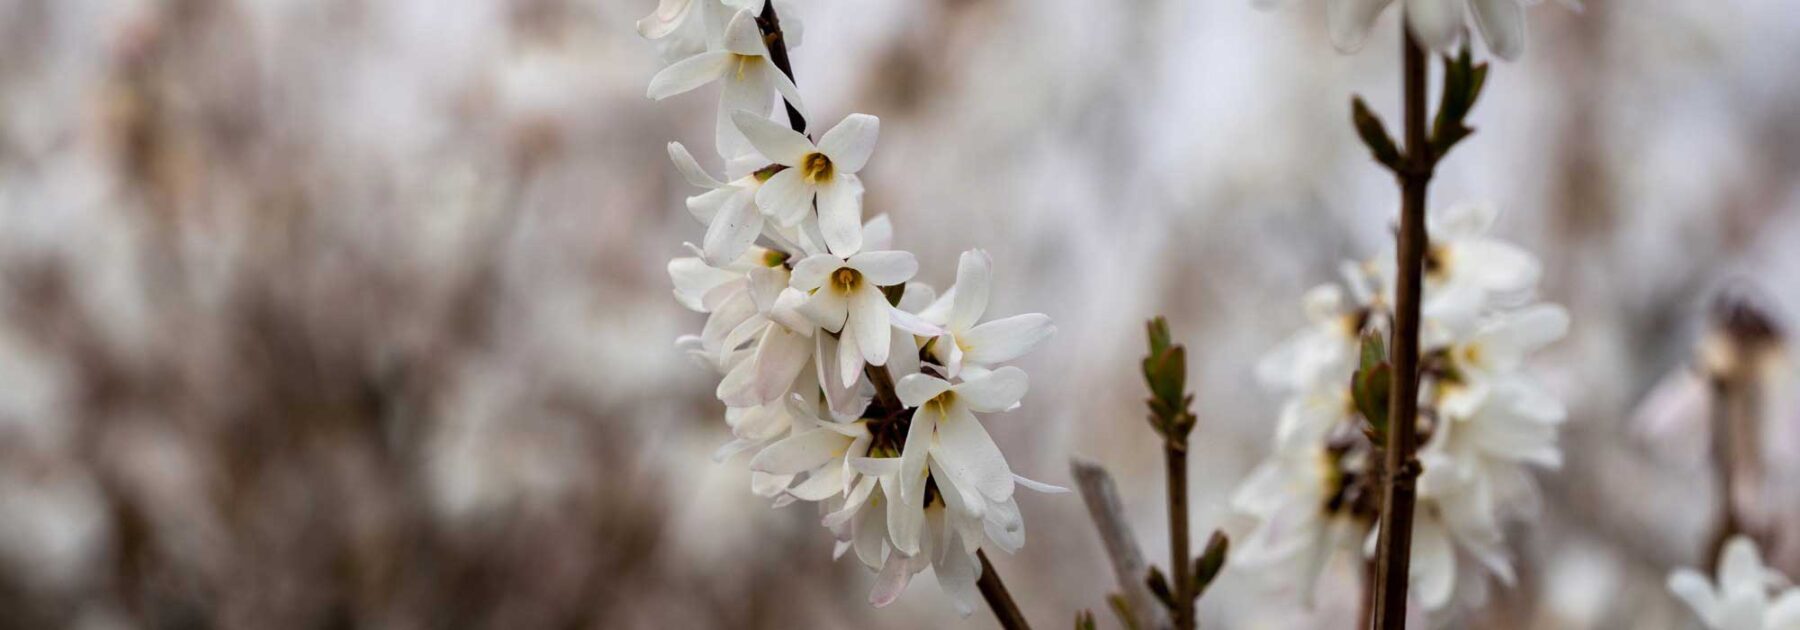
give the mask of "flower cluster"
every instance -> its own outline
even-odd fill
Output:
[[[716,391],[734,439],[718,451],[718,460],[747,453],[754,492],[781,506],[800,501],[818,503],[841,556],[848,552],[879,573],[870,600],[879,607],[895,600],[913,576],[928,567],[965,616],[975,607],[982,549],[1017,550],[1024,542],[1024,526],[1013,494],[1017,485],[1040,491],[1065,491],[1016,476],[977,415],[1016,409],[1028,389],[1027,373],[1005,364],[1025,354],[1055,331],[1049,317],[1033,313],[983,322],[993,277],[991,257],[979,249],[961,255],[955,284],[941,295],[913,279],[918,266],[912,253],[891,249],[892,226],[884,214],[864,223],[862,170],[871,157],[880,128],[877,117],[854,113],[813,140],[795,84],[781,65],[795,22],[761,0],[666,0],[638,28],[679,59],[650,79],[649,97],[661,99],[722,82],[716,145],[727,174],[716,179],[679,143],[669,144],[670,157],[687,182],[702,191],[687,199],[687,210],[707,228],[701,245],[668,265],[679,303],[709,316],[699,335],[685,336],[677,343],[722,376]],[[787,104],[790,126],[771,120],[777,96]]]
[[[1560,403],[1520,371],[1525,356],[1565,335],[1569,317],[1560,306],[1531,302],[1540,267],[1524,250],[1485,235],[1495,215],[1484,207],[1462,205],[1427,217],[1432,240],[1426,258],[1420,344],[1419,459],[1423,469],[1418,482],[1411,575],[1417,600],[1430,610],[1444,609],[1459,590],[1478,601],[1485,583],[1470,570],[1480,566],[1505,581],[1513,579],[1500,525],[1532,508],[1537,497],[1529,466],[1559,467],[1557,428],[1566,416]],[[1320,570],[1338,551],[1359,550],[1372,557],[1381,491],[1381,447],[1367,438],[1352,388],[1364,335],[1385,335],[1392,321],[1394,266],[1391,253],[1374,262],[1346,265],[1344,286],[1328,285],[1310,290],[1305,301],[1310,324],[1260,362],[1257,375],[1268,387],[1288,397],[1279,415],[1273,454],[1250,475],[1233,497],[1233,508],[1256,524],[1234,559],[1244,566],[1277,567],[1296,573],[1307,601]]]
[[[1786,577],[1764,565],[1754,541],[1738,535],[1727,542],[1721,554],[1716,588],[1705,576],[1691,569],[1681,569],[1671,573],[1667,588],[1692,608],[1705,627],[1714,630],[1800,630],[1800,588],[1793,587]]]

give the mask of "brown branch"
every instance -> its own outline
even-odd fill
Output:
[[[1127,625],[1145,630],[1160,630],[1172,627],[1173,623],[1168,611],[1149,588],[1145,580],[1149,572],[1148,565],[1132,532],[1116,484],[1110,474],[1096,463],[1079,459],[1070,459],[1071,474],[1100,536],[1112,566],[1131,619]]]
[[[1419,335],[1423,263],[1428,240],[1424,222],[1427,186],[1435,163],[1426,139],[1426,54],[1407,26],[1402,24],[1404,129],[1406,154],[1397,175],[1403,190],[1397,253],[1398,275],[1392,347],[1392,379],[1385,465],[1387,486],[1383,501],[1377,550],[1375,624],[1383,630],[1397,630],[1405,628],[1411,540],[1419,465],[1416,456]]]
[[[978,551],[977,555],[980,562],[982,572],[977,584],[979,591],[995,614],[1002,628],[1009,630],[1029,630],[1029,624],[988,559],[984,551]]]
[[[769,51],[770,61],[792,81],[796,82],[784,37],[773,1],[765,1],[763,10],[756,19]],[[807,123],[793,103],[787,102],[784,97],[783,103],[791,126],[794,131],[805,134]]]
[[[1195,604],[1197,586],[1192,577],[1192,557],[1190,552],[1189,514],[1187,480],[1187,434],[1179,433],[1165,440],[1165,449],[1171,544],[1171,566],[1176,609],[1175,623],[1178,630],[1192,630],[1196,627]]]

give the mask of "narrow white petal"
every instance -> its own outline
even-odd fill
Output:
[[[982,569],[975,555],[963,552],[960,545],[947,545],[943,546],[949,550],[941,560],[934,564],[939,585],[944,594],[951,599],[956,610],[961,617],[969,617],[975,610],[979,601],[977,582]]]
[[[756,356],[756,388],[758,397],[765,402],[778,400],[792,387],[796,378],[805,367],[807,362],[812,356],[813,344],[811,340],[782,326],[769,326]]]
[[[757,150],[765,157],[777,163],[791,167],[798,166],[805,155],[814,152],[814,146],[806,137],[788,127],[772,121],[766,118],[745,112],[732,113],[732,119],[736,126]]]
[[[909,312],[893,307],[890,311],[890,318],[894,327],[911,334],[923,337],[934,337],[945,334],[944,330]]]
[[[841,493],[843,486],[843,468],[831,465],[827,465],[813,471],[807,479],[787,490],[793,496],[804,501],[821,501]]]
[[[859,379],[865,364],[861,350],[854,334],[845,334],[840,336],[838,359],[839,378],[846,382]],[[848,325],[846,323],[846,333],[851,332]]]
[[[853,419],[859,417],[869,403],[869,398],[859,395],[855,386],[858,381],[846,382],[841,376],[833,359],[838,353],[837,338],[826,334],[815,335],[816,347],[815,355],[818,374],[831,416],[839,420]]]
[[[901,484],[901,496],[903,500],[923,503],[923,494],[929,451],[936,426],[941,416],[926,409],[920,409],[914,413],[902,450],[899,477]]]
[[[893,238],[893,226],[889,215],[882,213],[868,220],[863,226],[863,233],[864,247],[872,251],[878,251],[891,249]]]
[[[1394,0],[1326,0],[1328,28],[1332,42],[1340,51],[1353,52],[1361,48],[1376,16]]]
[[[715,189],[687,198],[685,204],[691,215],[702,224],[710,226],[716,217],[727,204],[736,203],[747,200],[754,201],[754,195],[739,188],[730,186]]]
[[[860,272],[866,280],[878,286],[888,286],[900,284],[910,279],[916,274],[918,267],[916,259],[912,253],[903,251],[869,251],[850,256],[845,265]]]
[[[904,591],[912,576],[906,566],[906,559],[898,552],[889,555],[884,566],[878,574],[870,594],[870,603],[876,607],[884,607],[894,602]]]
[[[769,80],[778,94],[790,105],[801,114],[802,118],[810,120],[811,115],[804,103],[797,87],[791,78],[770,64],[765,69]],[[788,20],[784,18],[784,25]]]
[[[689,184],[699,188],[714,189],[727,185],[715,179],[702,168],[684,146],[678,142],[670,142],[667,146],[668,153],[677,170]]]
[[[1037,481],[1015,474],[1013,476],[1015,483],[1033,491],[1048,494],[1065,494],[1071,491],[1067,488]]]
[[[641,36],[653,40],[663,38],[678,29],[688,18],[697,0],[661,0],[653,13],[641,19],[636,23],[636,27]]]
[[[796,474],[819,468],[840,454],[852,440],[838,433],[823,429],[812,429],[775,442],[758,454],[750,463],[751,470],[773,474]]]
[[[844,329],[848,317],[849,301],[841,294],[830,290],[822,289],[813,293],[802,306],[800,310],[812,322],[832,333],[838,333]],[[845,382],[853,382],[854,378],[846,378]]]
[[[901,471],[904,467],[903,461],[899,458],[881,458],[855,457],[848,460],[851,469],[858,473],[865,475],[877,477],[892,475]]]
[[[731,67],[732,57],[730,53],[715,51],[701,53],[677,62],[665,68],[651,78],[647,92],[647,98],[659,100],[690,91],[724,76]]]
[[[943,393],[951,388],[951,384],[947,381],[928,374],[921,373],[904,377],[896,385],[896,393],[903,405],[909,408],[917,407]]]
[[[1031,351],[1038,343],[1052,335],[1056,329],[1049,317],[1042,314],[1032,313],[991,321],[977,326],[958,336],[958,340],[964,348],[964,361],[972,364],[989,366],[1013,360]]]
[[[817,187],[817,202],[819,226],[828,249],[834,254],[841,256],[850,256],[863,248],[862,205],[863,187],[857,176],[850,174],[838,174],[830,181]]]
[[[886,493],[888,525],[890,540],[898,552],[911,556],[918,555],[921,551],[920,539],[923,522],[923,510],[922,501],[910,501],[900,496],[900,488],[892,488],[889,484],[898,480],[885,476],[882,480],[882,489]]]
[[[890,306],[885,296],[878,288],[865,284],[854,291],[851,296],[848,326],[856,338],[856,343],[867,363],[877,366],[885,365],[890,347],[891,326],[889,318]]]
[[[1471,0],[1471,8],[1477,25],[1488,47],[1495,55],[1508,60],[1516,60],[1525,47],[1526,33],[1523,8],[1517,0]]]
[[[1410,577],[1420,602],[1427,610],[1439,610],[1449,603],[1454,587],[1456,574],[1454,549],[1444,531],[1434,519],[1420,518],[1413,543]]]
[[[821,138],[818,147],[830,160],[838,173],[854,174],[862,170],[873,151],[879,132],[879,119],[870,115],[857,113],[849,116],[826,132]]]
[[[789,168],[776,173],[757,190],[755,197],[756,205],[764,212],[775,219],[781,226],[788,227],[796,225],[812,211],[815,190],[813,186],[805,182],[797,169]]]
[[[958,400],[974,411],[987,413],[1004,411],[1019,403],[1028,390],[1029,380],[1027,374],[1020,368],[1009,366],[984,373],[965,375],[965,380],[955,387]]]
[[[1683,601],[1704,621],[1711,621],[1719,616],[1721,607],[1716,593],[1707,578],[1692,570],[1682,569],[1674,572],[1668,578],[1667,587],[1675,596]]]
[[[963,253],[960,258],[954,295],[947,328],[954,331],[967,330],[975,325],[985,311],[990,291],[992,259],[985,251],[977,249]]]
[[[966,481],[977,491],[991,501],[1005,501],[1011,498],[1014,486],[1012,475],[1000,450],[975,416],[959,406],[953,406],[951,412],[939,423],[938,432],[939,441],[935,451],[944,467],[957,477]]]

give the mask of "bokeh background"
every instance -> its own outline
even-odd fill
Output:
[[[727,438],[710,375],[683,358],[672,340],[703,321],[671,300],[664,264],[702,231],[680,207],[689,190],[665,159],[664,142],[710,147],[713,99],[707,91],[654,104],[642,92],[661,61],[631,28],[652,0],[6,0],[0,3],[0,628],[665,628],[992,627],[991,615],[957,618],[927,575],[884,611],[865,604],[871,574],[830,558],[831,540],[805,505],[775,510],[750,494],[743,462],[714,464],[708,455]],[[868,209],[893,216],[899,245],[918,254],[926,282],[948,286],[959,251],[983,246],[996,257],[995,313],[1048,312],[1060,332],[1023,363],[1034,379],[1024,409],[987,422],[1019,472],[1066,485],[1071,454],[1097,459],[1116,474],[1147,555],[1167,557],[1159,445],[1144,421],[1136,369],[1144,318],[1165,313],[1190,352],[1200,422],[1192,468],[1197,539],[1224,521],[1228,493],[1266,451],[1278,402],[1251,377],[1254,360],[1304,321],[1298,297],[1345,259],[1375,256],[1388,236],[1398,195],[1347,124],[1353,91],[1394,121],[1399,92],[1397,19],[1389,10],[1360,55],[1331,50],[1318,1],[1257,10],[1246,0],[796,0],[805,38],[793,55],[800,87],[821,121],[858,111],[883,118],[881,144],[866,174]],[[1723,289],[1750,296],[1780,322],[1800,309],[1800,3],[1771,1],[1590,2],[1580,11],[1550,2],[1529,10],[1530,44],[1522,61],[1497,64],[1473,120],[1479,131],[1439,168],[1432,203],[1490,202],[1504,211],[1496,230],[1543,257],[1543,296],[1573,310],[1573,333],[1534,364],[1571,410],[1562,472],[1542,475],[1543,506],[1510,534],[1521,582],[1448,625],[1485,628],[1686,628],[1692,619],[1662,588],[1670,568],[1699,565],[1718,500],[1702,417],[1639,426],[1643,398],[1692,364],[1710,303]],[[994,562],[1034,622],[1059,628],[1080,608],[1104,612],[1112,576],[1079,497],[1026,495],[1027,548]],[[1290,585],[1231,570],[1200,605],[1210,628],[1348,628],[1347,594],[1302,611]],[[1354,572],[1338,567],[1329,592],[1351,593]]]

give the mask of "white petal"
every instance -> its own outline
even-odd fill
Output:
[[[939,414],[924,409],[920,409],[914,413],[902,450],[899,477],[901,484],[901,496],[903,500],[923,502],[923,491],[929,451],[936,426],[941,419]]]
[[[748,11],[739,11],[732,18],[725,28],[723,43],[725,50],[738,55],[755,56],[767,56],[767,51],[760,29],[755,20],[755,15]]]
[[[863,248],[862,215],[863,186],[858,178],[851,174],[838,174],[832,180],[817,187],[817,195],[819,226],[829,251],[840,256],[850,256]]]
[[[1763,567],[1757,545],[1749,537],[1738,535],[1729,540],[1721,553],[1719,568],[1719,588],[1728,595],[1735,590],[1761,589],[1763,584]]]
[[[1414,535],[1411,565],[1411,578],[1421,605],[1432,611],[1439,610],[1449,603],[1456,577],[1454,549],[1444,531],[1434,519],[1420,518]]]
[[[885,554],[888,547],[887,520],[883,511],[876,507],[865,504],[864,508],[857,513],[853,522],[853,541],[859,560],[871,568],[882,567],[884,555],[890,555],[898,558],[899,554]]]
[[[739,274],[707,265],[699,258],[682,257],[673,259],[668,263],[667,268],[678,303],[691,310],[699,312],[707,312],[701,300],[705,294],[713,289],[738,278]]]
[[[847,383],[841,378],[835,362],[830,359],[836,356],[838,351],[836,338],[826,334],[817,334],[815,352],[818,375],[831,415],[838,420],[854,419],[860,416],[867,406],[869,399],[858,394],[855,381]]]
[[[890,540],[899,552],[911,556],[920,554],[920,536],[923,523],[923,510],[922,501],[912,501],[900,496],[900,489],[890,487],[889,483],[896,480],[892,478],[882,478],[882,487],[888,501],[886,505]]]
[[[777,93],[805,119],[810,120],[810,114],[802,99],[801,95],[792,79],[771,64],[765,71],[768,76],[768,82],[773,85]],[[784,23],[788,20],[784,19]]]
[[[959,406],[953,406],[951,411],[938,425],[938,445],[933,451],[945,469],[954,476],[969,483],[971,487],[992,501],[1005,501],[1011,498],[1014,486],[1012,475],[1001,452],[975,416]]]
[[[715,179],[702,168],[683,145],[678,142],[671,142],[666,146],[670,157],[677,169],[689,184],[699,188],[714,189],[727,185]]]
[[[813,293],[802,306],[801,311],[809,320],[830,332],[837,333],[844,329],[849,311],[849,303],[844,296],[836,291],[821,289]],[[846,378],[844,382],[854,382],[854,378]]]
[[[730,53],[716,51],[701,53],[674,63],[652,77],[646,94],[649,98],[659,100],[690,91],[725,75],[731,66],[732,60]]]
[[[885,369],[889,372],[891,379],[898,379],[921,372],[921,364],[919,356],[919,347],[914,336],[904,333],[891,335],[890,350]],[[889,314],[891,321],[902,312],[890,308]],[[899,322],[895,319],[894,324],[899,327]]]
[[[793,288],[804,291],[809,291],[822,287],[830,275],[845,264],[842,259],[828,254],[816,254],[805,258],[796,263],[793,268],[790,283]]]
[[[1464,275],[1483,289],[1501,293],[1519,293],[1529,289],[1536,284],[1541,274],[1541,266],[1531,254],[1516,245],[1489,238],[1470,238],[1454,242],[1451,259],[1447,261],[1456,275]]]
[[[715,396],[728,407],[745,407],[754,406],[762,403],[756,392],[756,373],[754,361],[745,361],[733,367],[721,380],[715,390]]]
[[[1778,596],[1768,609],[1766,618],[1765,627],[1771,630],[1800,630],[1800,589],[1791,588]]]
[[[685,22],[696,4],[696,0],[661,0],[653,13],[641,19],[636,23],[636,27],[641,36],[653,40],[662,38],[673,32]]]
[[[989,366],[1015,359],[1031,351],[1038,343],[1052,335],[1056,329],[1048,316],[1034,313],[1015,316],[985,323],[970,329],[957,338],[964,349],[964,361],[972,364]]]
[[[1015,483],[1033,491],[1048,494],[1065,494],[1071,492],[1068,488],[1045,483],[1037,481],[1015,474],[1013,476]]]
[[[948,381],[926,374],[921,373],[903,377],[896,385],[896,393],[903,405],[909,408],[915,408],[950,389],[951,385]]]
[[[981,570],[977,556],[963,552],[960,545],[945,544],[946,554],[934,566],[939,585],[944,594],[951,599],[958,614],[967,618],[976,610],[979,594],[977,583]]]
[[[910,279],[916,274],[918,266],[916,259],[910,252],[900,251],[869,251],[850,256],[845,265],[856,270],[863,275],[864,279],[878,286],[888,286],[900,284]]]
[[[853,334],[846,334],[839,337],[837,364],[839,371],[838,377],[846,382],[857,380],[864,367],[864,360],[856,338]],[[848,324],[845,330],[849,330]]]
[[[879,131],[879,119],[873,116],[857,113],[849,116],[822,135],[818,149],[830,159],[837,173],[852,174],[859,172],[866,164],[875,146]]]
[[[890,347],[891,327],[889,317],[890,306],[884,294],[878,288],[865,284],[854,291],[851,296],[848,325],[864,358],[871,365],[879,366],[885,365]]]
[[[762,230],[763,216],[746,195],[734,195],[720,210],[709,226],[703,241],[703,249],[708,263],[717,266],[725,266],[739,258],[753,243]]]
[[[948,328],[954,331],[967,330],[975,325],[985,311],[990,291],[992,259],[985,251],[977,249],[963,253],[959,261],[956,284],[951,311],[949,315]]]
[[[856,483],[854,487],[847,495],[845,505],[837,511],[827,515],[822,522],[825,527],[834,528],[846,522],[860,510],[875,487],[877,480],[873,477],[864,477]]]
[[[899,458],[891,458],[885,457],[881,458],[855,457],[848,460],[851,467],[855,472],[865,475],[877,477],[893,475],[901,471],[904,467],[904,462]]]
[[[843,484],[843,469],[837,466],[827,465],[813,471],[807,479],[788,489],[789,493],[800,500],[817,502],[824,500],[842,492]]]
[[[1517,0],[1471,0],[1471,8],[1477,25],[1488,47],[1495,55],[1508,60],[1514,60],[1521,54],[1525,46],[1526,37],[1523,8]]]
[[[727,204],[736,203],[747,200],[754,201],[753,194],[736,187],[729,186],[715,189],[693,196],[688,197],[685,204],[691,215],[702,224],[710,226],[715,218]]]
[[[805,155],[814,152],[815,148],[807,138],[787,127],[763,117],[743,112],[732,113],[733,122],[760,154],[774,162],[791,167],[799,166]]]
[[[923,337],[934,337],[945,334],[944,330],[913,314],[895,307],[890,310],[890,318],[894,326],[906,332]]]
[[[1719,601],[1708,579],[1693,570],[1681,569],[1671,574],[1667,581],[1667,588],[1680,599],[1687,603],[1702,620],[1716,619],[1720,611]]]
[[[1327,23],[1333,45],[1345,52],[1353,52],[1361,48],[1376,16],[1394,0],[1326,0],[1327,10]]]
[[[765,402],[779,400],[793,385],[794,381],[811,357],[814,344],[809,339],[782,326],[769,326],[763,338],[756,356],[756,389],[758,397]]]
[[[955,387],[958,400],[968,406],[971,410],[984,413],[1005,411],[1021,401],[1028,389],[1028,376],[1023,370],[1016,367],[1008,366],[986,373],[965,375],[965,380]]]
[[[872,251],[890,250],[893,238],[893,226],[888,214],[883,213],[868,220],[863,226],[863,235],[864,247]]]
[[[789,437],[772,444],[757,455],[750,463],[751,470],[773,474],[795,474],[817,469],[841,454],[851,441],[848,437],[823,429],[812,429]]]
[[[870,603],[878,608],[887,606],[897,599],[904,591],[911,578],[905,558],[900,553],[891,553],[878,574],[870,594]]]
[[[1465,0],[1405,0],[1405,18],[1412,31],[1423,46],[1430,50],[1439,52],[1448,51],[1455,43],[1463,24],[1463,7]]]
[[[756,205],[784,227],[794,226],[807,216],[812,209],[815,190],[813,186],[805,182],[797,169],[789,168],[776,173],[757,190],[755,197]]]

